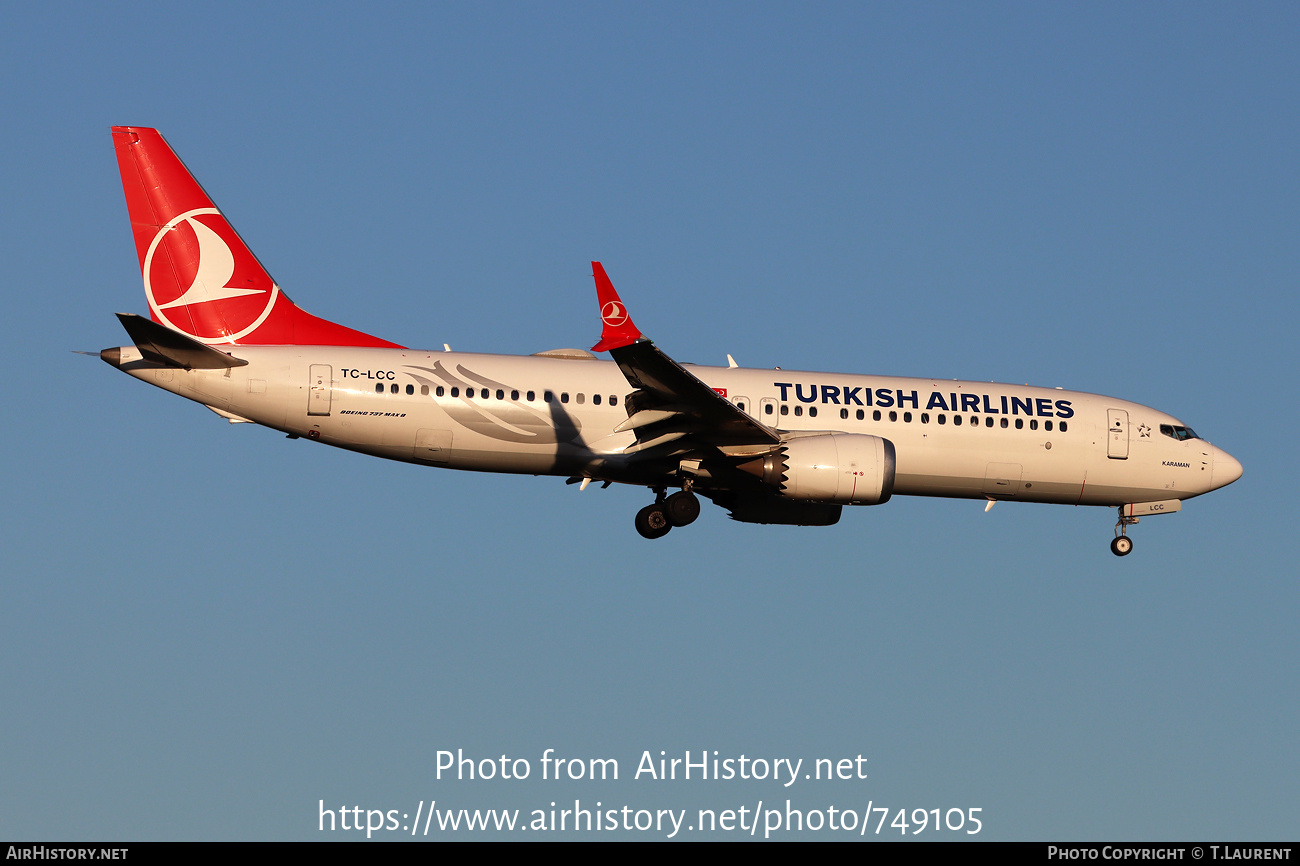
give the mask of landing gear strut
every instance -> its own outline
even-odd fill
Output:
[[[635,520],[635,527],[641,536],[648,539],[656,539],[664,536],[675,526],[679,527],[688,525],[696,519],[701,511],[698,497],[688,488],[665,498],[665,488],[655,488],[656,502],[638,511]]]
[[[1110,545],[1112,553],[1118,556],[1125,556],[1133,550],[1133,541],[1127,536],[1126,532],[1129,525],[1137,524],[1140,520],[1136,517],[1126,516],[1124,512],[1124,506],[1119,506],[1119,518],[1115,528],[1116,535]]]

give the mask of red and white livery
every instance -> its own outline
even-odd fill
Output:
[[[586,487],[592,481],[646,486],[655,498],[635,516],[639,534],[652,539],[696,520],[703,495],[744,522],[808,525],[836,524],[844,505],[881,505],[897,494],[965,498],[1105,506],[1119,511],[1111,550],[1122,557],[1133,549],[1126,529],[1142,517],[1179,511],[1182,501],[1232,483],[1243,473],[1240,463],[1170,415],[1140,404],[1099,395],[1025,386],[879,376],[680,365],[640,333],[600,262],[592,263],[603,330],[593,352],[609,352],[612,362],[575,348],[518,356],[415,350],[313,316],[289,300],[156,129],[114,126],[112,133],[151,317],[118,314],[133,343],[100,352],[102,359],[130,375],[207,406],[231,422],[253,422],[300,437],[389,459],[452,469],[555,475]]]

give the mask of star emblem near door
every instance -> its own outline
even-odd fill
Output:
[[[1145,424],[1139,425],[1138,431],[1141,438],[1150,438],[1152,430],[1152,428]]]

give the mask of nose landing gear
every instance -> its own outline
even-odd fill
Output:
[[[1110,546],[1112,552],[1117,556],[1125,556],[1133,550],[1133,541],[1126,534],[1127,526],[1139,523],[1139,518],[1125,515],[1123,506],[1119,506],[1119,518],[1115,527],[1116,535]]]

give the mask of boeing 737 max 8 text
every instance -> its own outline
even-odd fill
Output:
[[[304,438],[380,457],[443,468],[562,476],[575,483],[616,482],[649,488],[656,498],[635,516],[639,534],[653,539],[695,520],[704,496],[744,522],[807,525],[836,524],[844,505],[874,505],[905,495],[1107,506],[1120,512],[1111,550],[1121,556],[1132,549],[1127,527],[1143,516],[1179,511],[1182,501],[1230,484],[1243,472],[1238,460],[1200,438],[1179,419],[1143,405],[1093,394],[1015,385],[678,364],[640,334],[599,262],[592,263],[604,329],[594,352],[609,352],[612,363],[583,350],[557,350],[524,357],[413,350],[310,315],[285,295],[155,129],[116,126],[112,131],[151,318],[118,314],[133,344],[101,351],[103,360],[132,376],[204,405],[231,422],[252,422]]]

